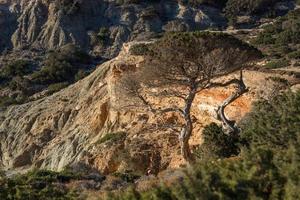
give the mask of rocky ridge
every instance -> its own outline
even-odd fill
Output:
[[[111,58],[117,55],[124,42],[140,39],[144,40],[158,33],[165,31],[187,31],[205,29],[209,27],[217,27],[226,25],[226,20],[221,15],[219,10],[215,8],[203,6],[199,8],[193,8],[189,6],[184,6],[174,1],[166,1],[160,3],[118,4],[118,1],[110,0],[77,0],[70,1],[48,0],[2,0],[0,3],[0,30],[1,28],[0,50],[8,49],[22,49],[26,48],[35,49],[54,49],[62,46],[68,43],[76,44],[96,54],[106,57]]]

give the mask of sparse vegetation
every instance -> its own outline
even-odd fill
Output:
[[[74,80],[76,75],[80,69],[80,65],[89,63],[91,58],[86,53],[81,50],[76,46],[70,44],[65,46],[59,50],[54,52],[50,52],[44,63],[44,67],[39,71],[34,72],[31,76],[33,81],[40,84],[51,84],[68,81],[71,84]]]
[[[48,94],[52,94],[59,91],[64,88],[68,86],[70,84],[67,82],[60,82],[62,83],[57,83],[49,85],[47,90]]]
[[[126,133],[124,132],[119,132],[115,133],[109,133],[104,136],[99,140],[96,142],[97,144],[108,143],[114,143],[122,140],[126,138]]]
[[[148,45],[143,43],[141,44],[136,44],[130,48],[130,53],[133,55],[146,55],[149,51]]]
[[[104,27],[101,27],[97,35],[98,43],[99,41],[100,45],[105,46],[108,42],[110,33],[108,28]]]
[[[44,170],[34,170],[22,175],[18,175],[12,178],[8,178],[4,176],[0,176],[0,199],[12,200],[35,199],[55,200],[64,199],[69,200],[74,199],[78,199],[78,193],[70,190],[60,183],[65,183],[69,181],[79,179],[80,175],[68,171],[56,172]]]
[[[66,15],[72,15],[76,13],[80,10],[80,7],[81,1],[77,0],[56,0],[56,2],[55,2],[57,7]]]
[[[273,60],[267,63],[265,66],[267,68],[273,69],[286,67],[290,65],[288,64],[290,64],[288,60],[284,59],[281,59],[277,60]]]
[[[275,13],[273,13],[273,7],[276,3],[280,1],[281,0],[228,0],[227,4],[226,2],[225,12],[230,24],[235,25],[237,15],[262,15],[275,16]]]
[[[31,65],[30,67],[30,62],[25,60],[15,60],[6,65],[2,68],[0,70],[0,84],[5,82],[9,82],[13,77],[18,76],[23,76],[29,74],[32,70]]]
[[[136,173],[130,172],[129,171],[127,172],[122,173],[118,172],[114,173],[113,176],[121,178],[122,180],[128,183],[134,183],[134,181],[138,179],[139,177],[140,179],[140,175],[134,174]]]
[[[268,25],[264,27],[264,31],[260,33],[256,39],[252,43],[264,49],[265,49],[268,54],[274,57],[285,58],[291,58],[296,59],[299,57],[297,51],[298,53],[298,47],[300,43],[300,10],[291,11],[288,15],[281,17],[277,18],[276,22],[272,24]]]

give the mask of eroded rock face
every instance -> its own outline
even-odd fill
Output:
[[[172,113],[161,116],[141,112],[139,107],[125,110],[118,108],[118,95],[115,89],[116,84],[124,71],[135,69],[144,58],[128,54],[131,45],[125,45],[119,56],[101,65],[88,77],[51,96],[22,105],[13,106],[4,111],[0,111],[0,169],[16,169],[33,167],[60,170],[71,164],[82,162],[92,166],[106,173],[111,173],[115,171],[122,171],[130,169],[135,171],[156,173],[161,169],[176,167],[183,163],[179,154],[178,136],[171,128],[159,129],[160,125],[180,123],[180,117]],[[233,92],[233,87],[217,88],[204,91],[197,96],[192,110],[195,127],[191,141],[191,146],[195,147],[201,143],[201,130],[207,124],[215,120],[215,110],[221,102]],[[252,102],[265,92],[263,85],[271,89],[272,85],[268,84],[267,75],[259,72],[245,71],[245,82],[251,90],[228,107],[226,111],[228,116],[233,119],[238,120],[249,111]],[[155,101],[162,106],[168,105],[172,99]],[[103,140],[104,135],[112,134],[114,137]],[[224,78],[229,78],[236,75],[234,74]]]
[[[31,47],[38,48],[51,49],[59,47],[68,43],[74,43],[95,53],[108,57],[112,57],[117,55],[123,43],[135,39],[144,39],[164,31],[198,30],[210,27],[224,26],[225,20],[221,15],[219,10],[213,8],[203,7],[197,9],[181,5],[173,1],[165,1],[162,3],[151,3],[127,4],[119,5],[117,1],[95,0],[75,0],[71,1],[55,0],[2,0],[0,3],[0,19],[1,37],[0,41],[1,49],[13,47],[15,49]],[[108,29],[107,35],[99,35],[100,27]],[[72,2],[67,4],[61,2]]]

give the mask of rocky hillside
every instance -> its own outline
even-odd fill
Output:
[[[47,49],[47,50],[59,47],[69,43],[73,43],[93,52],[110,58],[117,55],[123,43],[130,40],[143,39],[155,36],[155,34],[165,31],[179,31],[202,29],[225,26],[226,20],[222,17],[218,8],[204,6],[197,8],[192,7],[189,5],[184,6],[175,1],[166,1],[159,3],[146,2],[144,3],[121,3],[121,1],[89,0],[34,0],[30,1],[24,0],[1,0],[0,7],[1,50],[15,48],[13,49],[28,48]]]
[[[30,49],[34,50],[41,49],[47,50],[57,48],[69,43],[78,45],[94,54],[106,57],[111,58],[117,55],[123,43],[133,40],[147,39],[165,31],[186,31],[201,30],[209,28],[217,29],[227,27],[228,20],[230,24],[253,25],[259,20],[261,16],[274,16],[282,14],[293,8],[294,4],[292,0],[286,1],[276,0],[269,4],[262,1],[249,7],[247,3],[241,3],[235,0],[229,0],[225,9],[225,4],[217,1],[200,1],[198,4],[193,1],[176,1],[172,0],[162,1],[134,1],[100,0],[2,0],[0,2],[0,50],[23,49]]]
[[[123,71],[131,70],[138,67],[144,57],[131,55],[129,50],[134,43],[125,44],[119,56],[101,65],[88,77],[51,96],[47,97],[21,105],[9,107],[6,111],[0,113],[0,163],[2,169],[10,169],[45,168],[55,170],[60,170],[73,163],[85,163],[105,173],[110,173],[129,169],[144,173],[149,170],[154,174],[163,169],[177,167],[184,163],[179,154],[178,136],[170,128],[158,129],[162,125],[171,124],[179,120],[175,114],[168,114],[159,116],[148,113],[140,113],[138,108],[132,108],[131,112],[115,108],[119,107],[118,95],[115,90],[115,86]],[[230,106],[227,112],[229,117],[238,120],[249,111],[252,102],[260,97],[268,98],[275,93],[283,85],[275,75],[250,70],[245,72],[245,81],[250,91]],[[215,115],[215,110],[222,101],[232,93],[233,88],[217,88],[204,91],[198,95],[192,111],[196,122],[191,144],[195,149],[201,142],[201,131],[204,125],[216,120]],[[157,103],[162,105],[169,104],[164,99]],[[286,76],[286,80],[293,81],[293,77]],[[231,77],[236,75],[232,73]]]

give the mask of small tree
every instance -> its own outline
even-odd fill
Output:
[[[126,95],[133,97],[147,107],[150,111],[162,113],[169,112],[177,112],[183,117],[184,124],[180,131],[179,137],[182,156],[188,163],[194,160],[190,150],[189,143],[193,128],[193,122],[191,116],[191,108],[197,93],[204,89],[212,87],[228,85],[234,83],[239,84],[239,91],[225,101],[218,111],[219,116],[232,132],[236,131],[234,125],[225,117],[224,112],[225,107],[245,92],[246,88],[241,77],[225,83],[214,83],[212,79],[241,69],[245,64],[258,58],[261,56],[260,52],[256,49],[230,35],[217,33],[201,32],[190,32],[188,33],[169,33],[153,44],[142,46],[147,49],[139,52],[145,53],[145,59],[140,68],[134,72],[128,72],[123,75],[119,83],[119,87],[124,91],[126,91]],[[165,108],[161,108],[148,101],[151,95],[158,97],[172,97],[180,99],[180,102]],[[145,92],[145,87],[153,90]]]

